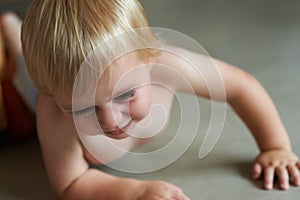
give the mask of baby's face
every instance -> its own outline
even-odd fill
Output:
[[[95,94],[89,94],[95,96],[94,101],[90,101],[90,96],[81,97],[78,101],[73,101],[73,107],[72,104],[72,96],[62,99],[57,97],[55,98],[65,117],[72,120],[76,117],[77,128],[89,134],[104,134],[110,138],[119,139],[123,139],[129,136],[128,131],[137,123],[146,117],[149,112],[152,102],[152,91],[150,83],[150,76],[149,67],[142,63],[138,57],[134,54],[130,54],[122,57],[113,63],[110,67],[110,72],[106,73],[102,76],[100,84],[96,88]]]

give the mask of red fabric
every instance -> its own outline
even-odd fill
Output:
[[[8,67],[6,68],[5,73],[5,80],[3,80],[1,84],[2,86],[3,99],[4,105],[6,112],[6,117],[8,125],[8,132],[10,137],[15,140],[21,140],[27,138],[33,134],[35,126],[35,117],[33,113],[29,109],[22,99],[18,92],[16,90],[11,81],[14,73],[14,69],[8,59],[6,63]]]
[[[20,96],[12,84],[10,80],[7,80],[2,82],[3,97],[5,109],[6,109],[6,115],[8,124],[8,128],[9,134],[12,139],[19,140],[24,139],[30,136],[33,132],[35,124],[34,121],[34,115],[28,108],[25,104]]]

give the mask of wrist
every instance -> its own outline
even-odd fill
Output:
[[[261,153],[262,152],[273,151],[280,151],[278,150],[283,151],[292,151],[292,149],[291,145],[288,145],[284,146],[278,146],[268,147],[264,147],[260,148]]]
[[[259,148],[261,152],[276,150],[292,151],[292,148],[291,143],[287,135],[287,133],[279,135],[273,137],[276,137],[272,139],[263,139],[259,142],[258,143]]]

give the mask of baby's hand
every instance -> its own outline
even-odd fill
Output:
[[[152,199],[159,200],[191,200],[186,196],[184,195],[181,189],[171,184],[161,181],[143,181],[140,186],[139,188],[141,192],[139,194],[137,198],[137,200],[154,200]]]
[[[279,187],[284,190],[289,189],[289,177],[291,177],[293,182],[295,186],[300,186],[300,175],[299,171],[300,167],[300,162],[298,158],[292,151],[284,150],[271,150],[262,152],[256,159],[253,168],[253,178],[256,179],[263,177],[264,181],[264,188],[269,190],[273,188],[274,176],[277,176],[279,183]]]

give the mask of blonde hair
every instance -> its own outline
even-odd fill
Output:
[[[34,83],[41,93],[52,95],[58,92],[62,92],[66,89],[72,89],[78,71],[82,63],[88,56],[92,52],[104,41],[123,31],[128,31],[136,29],[148,27],[149,25],[144,11],[138,0],[37,0],[33,0],[25,16],[23,24],[21,37],[24,56],[28,70]],[[142,31],[142,36],[139,41],[132,39],[132,45],[143,46],[134,43],[142,43],[150,45],[156,41],[155,35],[149,31]],[[146,48],[137,50],[139,57],[144,60],[150,57],[157,55],[157,51],[150,48]],[[111,51],[115,51],[120,45],[124,47],[127,44],[118,44],[106,43],[100,52]]]

